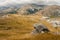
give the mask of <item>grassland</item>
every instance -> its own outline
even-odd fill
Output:
[[[34,29],[33,26],[35,23],[39,23],[40,22],[39,18],[40,20],[40,16],[36,15],[21,15],[14,14],[10,15],[8,17],[4,17],[0,18],[0,40],[60,40],[60,35],[55,35],[50,33],[38,34],[35,35],[31,34],[32,30]]]

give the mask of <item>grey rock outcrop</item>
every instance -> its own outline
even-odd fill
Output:
[[[34,34],[35,33],[42,33],[49,32],[48,28],[47,28],[42,24],[34,24],[34,29],[32,33]]]

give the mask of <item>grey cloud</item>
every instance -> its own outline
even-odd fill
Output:
[[[30,3],[41,4],[47,5],[52,4],[54,4],[52,5],[56,4],[60,5],[60,0],[55,1],[57,0],[0,0],[0,5],[4,5],[12,3],[10,4],[14,3],[18,3],[21,4]]]

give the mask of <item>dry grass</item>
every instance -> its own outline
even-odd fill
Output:
[[[49,33],[45,33],[43,34],[39,34],[31,38],[20,39],[23,40],[60,40],[60,36],[58,35],[54,35]]]
[[[41,16],[33,15],[27,15],[29,16],[25,15],[26,16],[22,15],[18,15],[14,14],[15,15],[9,15],[9,17],[1,18],[0,19],[0,40],[59,40],[60,38],[60,36],[59,35],[55,35],[48,33],[41,34],[33,35],[29,33],[32,32],[33,28],[33,24],[38,23],[40,20],[39,21],[40,17]]]

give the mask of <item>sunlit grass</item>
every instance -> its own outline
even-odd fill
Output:
[[[59,38],[57,39],[58,40],[60,39],[60,36],[59,35],[54,35],[49,33],[39,34],[38,35],[32,35],[32,34],[30,34],[32,32],[33,29],[33,26],[36,23],[40,22],[40,16],[35,15],[33,16],[33,15],[26,16],[26,15],[24,16],[24,15],[21,15],[19,16],[14,14],[14,15],[9,15],[8,19],[7,17],[6,18],[0,18],[0,38],[3,37],[3,40],[5,38],[6,40],[56,40],[56,38]],[[26,34],[28,34],[26,35]],[[6,37],[6,38],[5,37]]]

